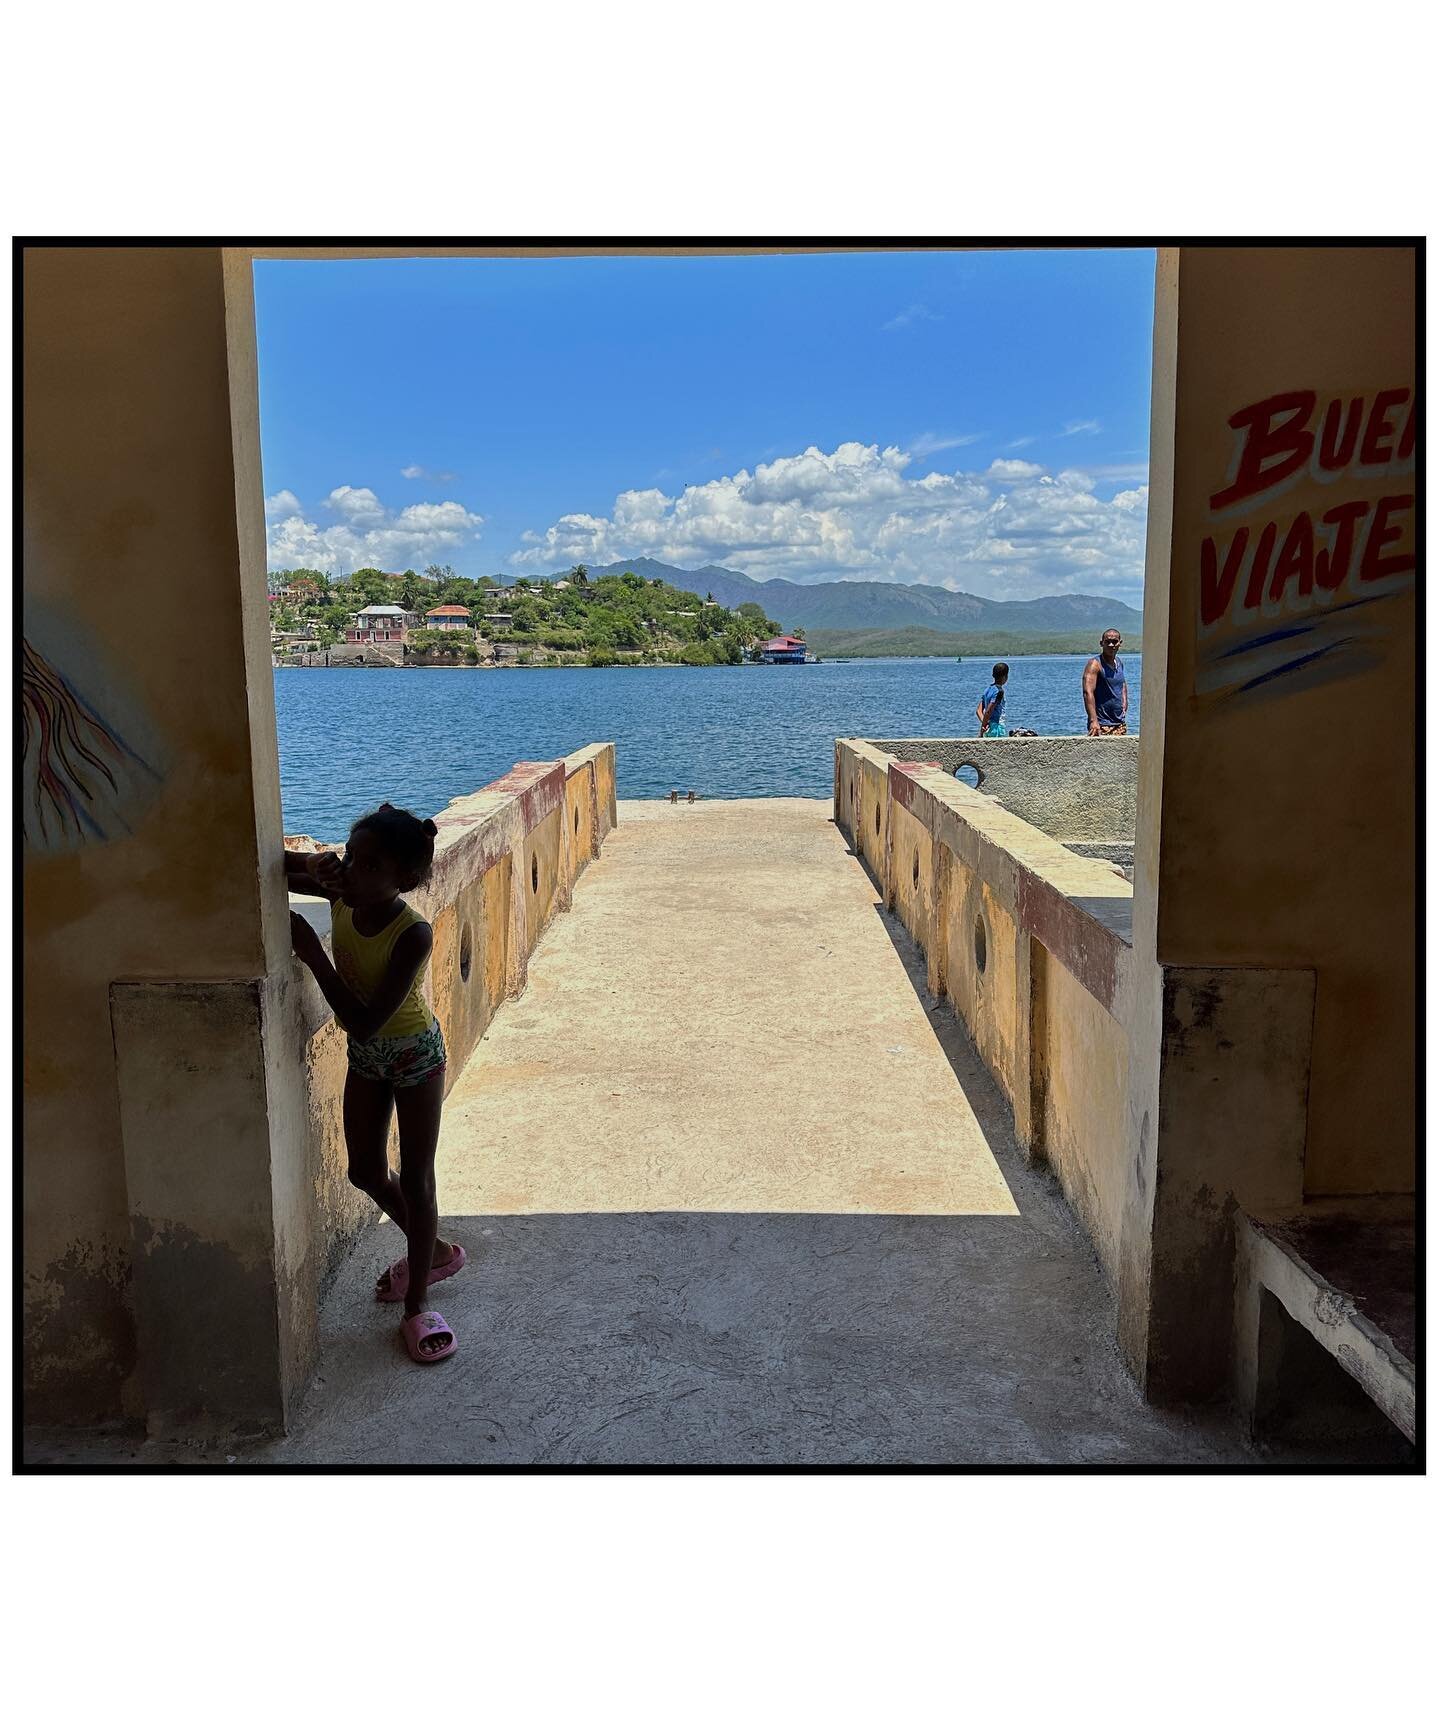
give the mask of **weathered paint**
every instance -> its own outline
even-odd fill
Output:
[[[1201,1399],[1217,1395],[1227,1382],[1231,1318],[1228,1307],[1233,1276],[1235,1210],[1282,1213],[1301,1206],[1311,1070],[1316,980],[1314,971],[1224,968],[1167,968],[1164,972],[1150,1306],[1149,1388],[1159,1397]]]
[[[259,981],[287,928],[279,884],[279,801],[262,567],[251,577],[239,480],[234,390],[245,391],[245,361],[230,340],[231,271],[219,249],[112,247],[25,250],[24,580],[31,637],[138,760],[111,768],[117,786],[100,826],[112,836],[30,846],[24,873],[24,1134],[25,1395],[29,1417],[133,1417],[137,1410],[130,1205],[110,1003],[111,982]],[[65,655],[64,621],[77,612],[94,641],[78,662]],[[213,1143],[204,1125],[187,1140],[204,1157]],[[207,637],[203,669],[196,669],[195,635]],[[175,566],[189,567],[177,600]],[[263,677],[252,683],[256,638]],[[263,517],[258,489],[255,502],[263,557]]]
[[[1294,612],[1283,636],[1266,631],[1267,584],[1250,610],[1251,552],[1221,612],[1218,599],[1237,529],[1275,524],[1273,577],[1296,514],[1396,493],[1394,464],[1336,469],[1320,495],[1306,467],[1230,509],[1223,491],[1258,445],[1246,437],[1245,409],[1287,391],[1315,392],[1317,403],[1414,387],[1415,250],[1257,247],[1161,250],[1157,275],[1144,637],[1145,680],[1135,852],[1134,997],[1127,1119],[1136,1182],[1121,1257],[1119,1334],[1128,1361],[1151,1395],[1176,1400],[1213,1393],[1233,1366],[1225,1321],[1213,1305],[1228,1289],[1233,1208],[1289,1216],[1315,1195],[1409,1193],[1415,1174],[1415,590],[1407,574],[1378,578],[1365,638],[1325,654],[1325,636],[1349,634],[1346,602]],[[1178,990],[1215,985],[1222,1014],[1246,983],[1273,980],[1273,1016],[1257,1014],[1255,1036],[1187,1021]],[[1274,651],[1297,668],[1244,690],[1250,655]],[[1280,601],[1304,591],[1303,541],[1289,588],[1282,577]],[[1384,741],[1357,711],[1377,701],[1384,707]],[[1274,1025],[1287,1036],[1276,1057],[1254,1047]]]
[[[1128,1044],[1124,1028],[1060,960],[1041,945],[1032,943],[1033,1084],[1037,1095],[1035,1126],[1039,1151],[1055,1175],[1089,1235],[1108,1279],[1113,1284],[1117,1275],[1124,1210],[1129,1190],[1129,1157],[1125,1121]]]
[[[1117,997],[1122,985],[1122,963],[1128,959],[1129,943],[1118,935],[1115,925],[1107,925],[1077,901],[1025,867],[1017,872],[1017,915],[1021,927],[1038,939],[1105,1009],[1115,1015]]]
[[[1415,385],[1416,253],[1412,247],[1183,249],[1179,252],[1176,402],[1165,454],[1175,467],[1166,576],[1171,610],[1164,691],[1164,768],[1152,809],[1160,821],[1156,961],[1170,965],[1304,967],[1316,970],[1315,1039],[1304,1179],[1306,1196],[1412,1192],[1416,1157],[1415,769],[1417,621],[1412,508],[1387,517],[1398,538],[1378,544],[1376,505],[1414,491],[1401,446]],[[1322,519],[1348,505],[1371,534],[1355,533],[1346,585],[1330,589],[1303,541],[1285,549],[1297,517],[1314,515],[1317,548],[1340,554],[1335,527]],[[1254,588],[1249,553],[1221,612],[1204,542],[1218,551],[1217,577],[1238,528],[1260,534],[1275,524],[1272,573]],[[1363,399],[1351,455],[1319,464],[1327,403]],[[1294,401],[1251,422],[1246,411],[1285,395]],[[1143,743],[1148,737],[1151,653],[1147,643]],[[1376,576],[1364,574],[1370,540],[1377,541]],[[1365,1018],[1365,1050],[1356,1051],[1356,1017]]]

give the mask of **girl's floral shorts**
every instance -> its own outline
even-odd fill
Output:
[[[359,1077],[388,1084],[394,1088],[409,1088],[424,1082],[443,1071],[447,1061],[443,1035],[436,1020],[424,1034],[385,1038],[379,1035],[361,1043],[351,1039],[348,1045],[349,1066]]]

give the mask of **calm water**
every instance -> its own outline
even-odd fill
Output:
[[[803,667],[448,670],[279,669],[275,678],[285,830],[340,840],[358,815],[386,799],[428,816],[505,772],[518,760],[555,759],[592,741],[615,741],[618,796],[655,799],[675,788],[709,797],[830,796],[835,736],[903,737],[975,734],[974,707],[994,662],[939,660],[838,661]],[[1048,735],[1084,733],[1085,721],[1079,686],[1085,656],[1015,659],[1007,691],[1006,722]],[[1138,729],[1140,660],[1127,658],[1132,732]]]

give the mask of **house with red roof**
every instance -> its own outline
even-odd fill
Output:
[[[761,652],[761,660],[765,663],[805,663],[808,648],[804,639],[788,635],[784,635],[770,640],[763,645]]]
[[[424,613],[426,627],[432,629],[458,630],[471,628],[473,622],[469,611],[466,607],[456,604],[445,604]]]

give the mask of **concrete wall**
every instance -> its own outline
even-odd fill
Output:
[[[1139,737],[1094,738],[1081,736],[1001,739],[955,738],[922,738],[872,741],[874,748],[897,759],[934,763],[952,776],[962,763],[974,767],[980,776],[976,789],[999,800],[1011,811],[1053,837],[1064,840],[1103,842],[1132,840],[1134,836]]]
[[[355,1215],[339,1152],[338,1085],[344,1050],[333,1030],[309,1026],[304,982],[290,953],[267,601],[251,263],[247,253],[202,247],[26,249],[24,265],[24,654],[22,688],[25,925],[24,1388],[31,1421],[146,1420],[155,1428],[281,1426],[313,1359],[316,1307],[328,1257]],[[566,766],[553,762],[499,794],[479,839],[451,831],[434,882],[479,931],[481,999],[436,993],[463,1057],[498,995],[524,977],[522,949],[569,887],[561,818]],[[539,921],[526,903],[513,850],[533,838],[549,877]],[[613,755],[595,755],[598,811],[613,825]],[[441,970],[459,965],[450,924],[440,921]],[[195,629],[207,634],[206,670],[192,668]],[[487,836],[505,846],[493,864],[473,856]]]
[[[235,1295],[233,1332],[260,1331],[273,1359],[281,1308],[273,1281],[275,1168],[294,1137],[278,1090],[269,1090],[261,1034],[268,970],[279,965],[286,928],[279,878],[279,793],[265,594],[258,440],[246,448],[245,401],[255,396],[249,272],[215,249],[27,249],[24,258],[24,797],[25,1385],[35,1412],[63,1419],[141,1414],[134,1299],[191,1257],[197,1279],[270,1280]],[[190,1092],[214,1082],[212,1118],[191,1128]],[[275,1135],[260,1136],[253,1117],[273,1091]],[[202,627],[210,640],[203,672],[194,670],[193,636]],[[223,1178],[235,1192],[217,1209],[206,1186]],[[217,1037],[230,1040],[229,1066],[216,1064]],[[136,1074],[117,1078],[117,1044]]]
[[[1112,1282],[1117,1275],[1127,1190],[1125,1110],[1128,1016],[1133,997],[1129,928],[1132,889],[1105,865],[1075,855],[1038,828],[932,763],[893,759],[874,744],[844,738],[836,742],[835,819],[871,872],[882,897],[926,954],[928,989],[950,1002],[1014,1112],[1018,1139],[1031,1156],[1048,1162],[1080,1217]]]
[[[1376,504],[1415,496],[1414,456],[1394,457],[1415,389],[1415,259],[1411,250],[1182,250],[1171,567],[1171,624],[1157,954],[1163,963],[1312,967],[1316,973],[1315,1045],[1305,1163],[1308,1194],[1405,1192],[1414,1186],[1416,588],[1414,503],[1388,514],[1396,537],[1367,569],[1359,546],[1346,581],[1328,591],[1302,565],[1272,601],[1273,573],[1255,607],[1247,609],[1252,562],[1243,562],[1224,616],[1206,623],[1206,541],[1213,543],[1218,571],[1241,528],[1254,540],[1273,522],[1286,537],[1297,519],[1313,520],[1320,544],[1331,534],[1322,519],[1352,501],[1371,508],[1361,527],[1374,537]],[[1227,420],[1247,406],[1298,387],[1315,391],[1311,429],[1322,425],[1326,400],[1362,400],[1358,459],[1337,475],[1311,466],[1255,497],[1219,507],[1241,438]],[[1376,434],[1376,462],[1361,463],[1376,397],[1393,388],[1392,434]],[[1356,1022],[1364,1018],[1367,1050],[1355,1053]]]
[[[1134,926],[1138,1001],[1132,1026],[1127,1122],[1135,1188],[1123,1250],[1119,1334],[1128,1359],[1154,1396],[1203,1397],[1225,1384],[1226,1349],[1207,1305],[1230,1291],[1236,1210],[1285,1217],[1309,1198],[1411,1191],[1415,1156],[1415,479],[1413,446],[1415,257],[1409,249],[1254,249],[1162,250],[1158,263]]]

